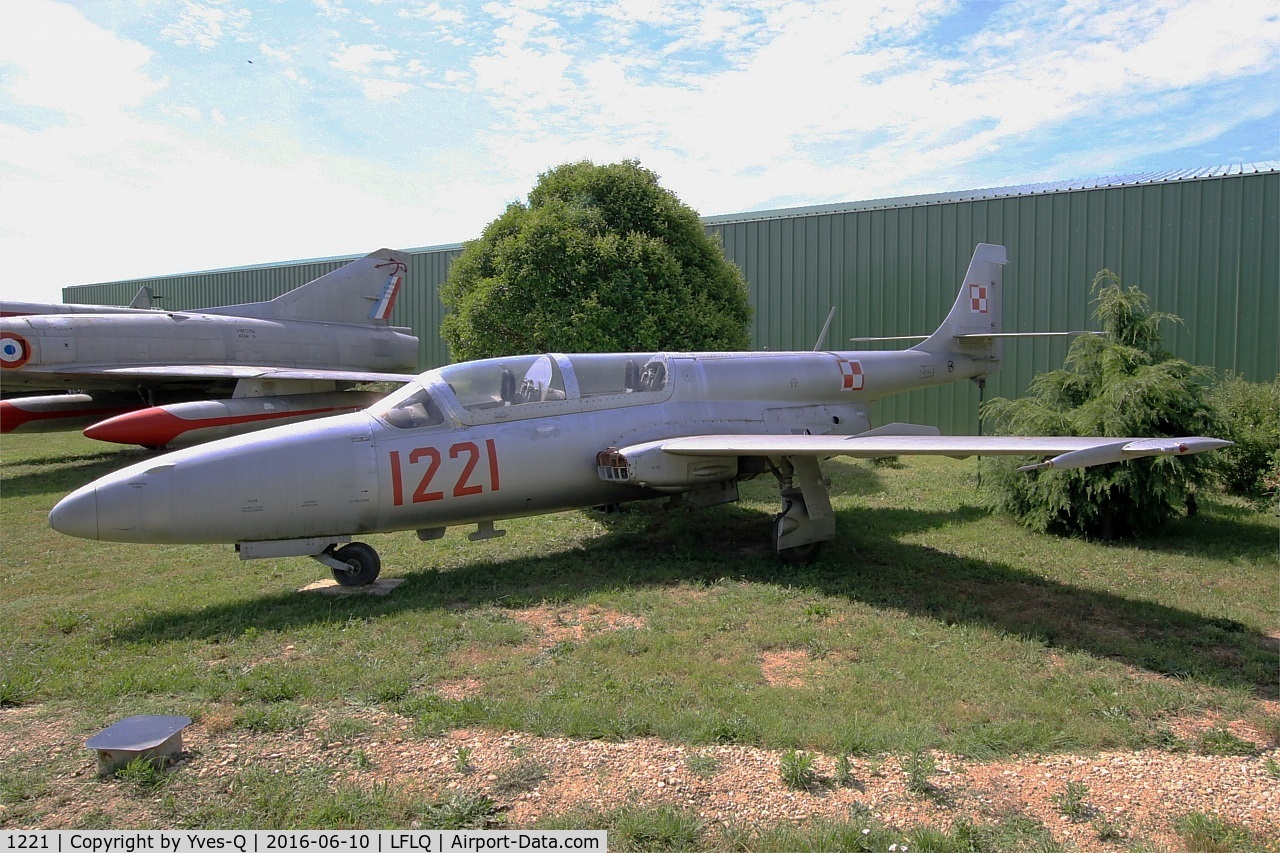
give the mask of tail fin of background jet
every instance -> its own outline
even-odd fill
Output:
[[[153,307],[153,301],[154,297],[152,289],[147,286],[142,286],[127,307],[134,309],[149,309]]]
[[[956,300],[949,313],[935,332],[913,348],[936,354],[957,353],[998,364],[1001,357],[1002,307],[1002,279],[1003,265],[1007,263],[1007,252],[1003,245],[980,243],[976,247]]]
[[[321,277],[300,286],[270,301],[205,309],[201,313],[285,320],[295,320],[355,324],[388,325],[391,312],[405,279],[407,270],[407,255],[396,250],[381,249]]]

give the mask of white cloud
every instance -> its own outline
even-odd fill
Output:
[[[233,8],[226,2],[198,3],[191,0],[182,0],[181,12],[177,20],[163,29],[160,34],[181,46],[195,45],[204,50],[210,50],[218,46],[227,38],[245,41],[247,28],[252,16],[249,10],[241,8]]]
[[[1243,72],[1278,68],[1276,16],[1264,2],[1235,2],[1230,9],[1199,1],[1155,7],[1080,1],[1060,8],[1032,1],[1006,6],[988,25],[997,28],[941,53],[920,40],[956,3],[795,2],[754,4],[754,27],[743,26],[743,6],[616,3],[604,8],[618,39],[600,49],[548,14],[493,4],[484,10],[498,19],[494,48],[472,62],[478,88],[509,120],[510,132],[488,136],[502,162],[526,164],[531,151],[541,158],[590,152],[593,157],[637,156],[689,175],[699,200],[720,212],[786,192],[839,198],[904,184],[908,168],[932,183],[999,149],[1106,115],[1123,123],[1126,103]],[[679,52],[715,43],[733,46],[731,64],[679,65]],[[669,38],[660,52],[625,41],[644,27],[663,27]],[[1169,149],[1193,143],[1201,134],[1191,128],[1164,141]],[[1011,163],[1011,172],[1044,165]],[[1191,50],[1198,52],[1195,61],[1178,61]],[[661,63],[677,62],[670,74]]]
[[[331,54],[331,65],[342,70],[357,74],[370,74],[374,62],[385,64],[393,62],[398,58],[396,52],[377,45],[367,44],[358,44],[343,47],[342,49]]]
[[[340,21],[347,18],[351,15],[350,11],[341,0],[313,0],[313,2],[322,16],[334,21]]]
[[[400,56],[398,52],[379,45],[369,44],[345,45],[330,55],[330,65],[352,75],[367,100],[378,103],[395,102],[416,88],[414,84],[405,81],[401,78],[425,76],[427,70],[421,60],[413,59],[403,65],[395,64]]]
[[[114,33],[92,24],[68,6],[46,0],[30,0],[20,5],[15,3],[0,4],[0,66],[8,66],[15,75],[6,92],[14,103],[46,109],[60,114],[64,120],[78,124],[114,118],[120,111],[136,106],[165,86],[165,81],[148,75],[145,69],[152,57],[152,51],[139,44],[118,38]],[[32,32],[57,33],[57,48],[52,50],[48,41],[31,37]]]
[[[259,53],[264,57],[283,64],[292,64],[295,60],[294,54],[289,51],[276,49],[267,44],[263,43],[259,45]]]
[[[443,199],[426,214],[415,207],[429,186],[405,193],[420,180],[343,154],[319,155],[291,128],[246,130],[242,122],[228,123],[220,109],[195,105],[159,106],[158,117],[181,116],[179,121],[165,125],[137,114],[165,85],[144,73],[152,51],[100,28],[66,6],[32,0],[24,11],[26,25],[57,33],[69,52],[59,57],[24,41],[0,19],[0,51],[6,65],[0,102],[38,106],[55,119],[33,128],[0,121],[0,177],[5,201],[0,210],[0,251],[23,281],[25,298],[58,301],[65,285],[244,263],[372,250],[379,245],[421,245],[425,234],[450,234],[454,240],[472,235],[456,231],[459,217],[476,215]],[[369,80],[370,97],[396,97],[409,84]],[[484,195],[458,189],[455,197],[469,202]]]
[[[368,100],[378,102],[399,101],[401,97],[413,90],[414,86],[408,83],[389,80],[365,77],[357,77],[363,92]]]
[[[461,25],[466,23],[467,19],[465,14],[457,9],[444,8],[440,2],[430,2],[424,3],[416,1],[401,6],[396,12],[397,16],[403,19],[412,19],[425,20],[439,23]]]

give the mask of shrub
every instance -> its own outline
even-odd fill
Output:
[[[1179,322],[1175,316],[1148,310],[1148,297],[1136,287],[1123,288],[1116,274],[1103,270],[1094,277],[1095,318],[1102,326],[1104,334],[1080,336],[1072,343],[1063,368],[1034,377],[1029,396],[1015,400],[997,398],[984,405],[983,413],[1001,434],[1161,437],[1213,434],[1216,422],[1200,381],[1208,371],[1165,353],[1159,328],[1163,322]],[[1108,539],[1137,535],[1153,531],[1181,513],[1194,511],[1194,492],[1209,481],[1212,462],[1198,455],[1185,458],[1144,459],[1077,470],[1048,470],[1029,475],[1015,471],[1020,462],[1008,457],[984,460],[984,479],[990,503],[1033,529]]]
[[[1223,437],[1236,443],[1214,454],[1215,468],[1228,492],[1261,499],[1275,492],[1274,480],[1280,479],[1280,375],[1272,383],[1251,383],[1238,374],[1228,374],[1210,388],[1209,401],[1214,408],[1221,424]],[[1273,484],[1268,488],[1268,474]]]

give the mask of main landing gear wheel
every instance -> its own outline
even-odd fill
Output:
[[[820,556],[823,542],[813,542],[798,546],[784,548],[778,547],[779,540],[795,522],[789,523],[786,512],[776,515],[774,522],[774,546],[779,560],[784,563],[794,565],[808,565],[814,563]]]
[[[352,542],[332,552],[332,557],[348,565],[347,569],[332,568],[331,573],[338,584],[347,587],[357,587],[372,584],[377,578],[380,572],[380,559],[375,549],[363,542]]]

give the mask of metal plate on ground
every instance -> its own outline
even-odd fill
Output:
[[[99,772],[106,775],[140,757],[161,760],[182,750],[181,731],[191,723],[191,718],[184,716],[138,715],[125,718],[110,726],[87,740],[85,746],[97,752]]]
[[[331,578],[317,581],[300,588],[298,592],[316,592],[328,595],[352,595],[365,594],[383,596],[390,594],[394,589],[404,582],[404,578],[380,578],[373,583],[363,586],[349,587],[341,585]]]

